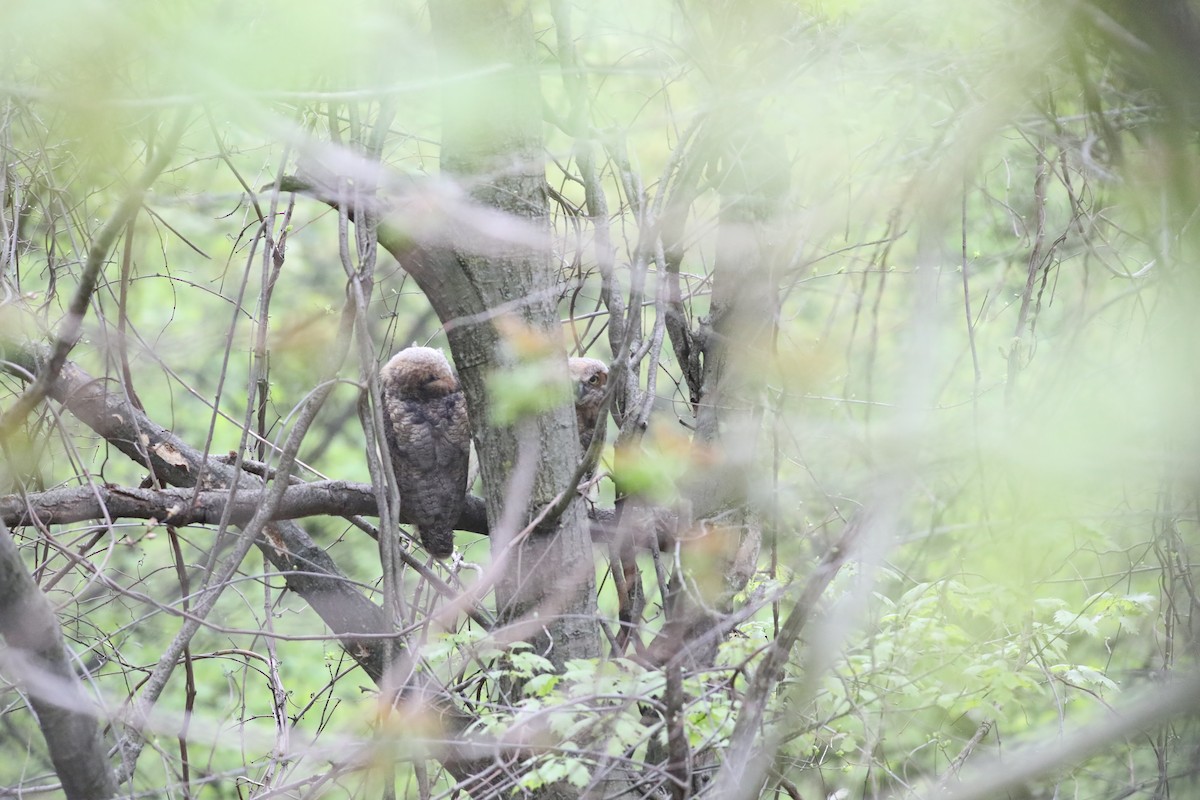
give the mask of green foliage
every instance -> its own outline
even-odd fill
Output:
[[[527,762],[521,765],[526,770],[518,784],[512,791],[514,795],[523,790],[528,791],[536,790],[559,781],[565,781],[579,788],[585,787],[590,779],[590,773],[586,765],[578,759],[566,757],[559,758],[546,758],[536,762]],[[569,746],[563,749],[570,750]]]
[[[703,451],[693,448],[687,439],[670,430],[656,429],[654,433],[635,447],[631,446],[623,449],[615,455],[615,468],[619,470],[620,480],[625,491],[645,496],[663,504],[671,503],[678,497],[681,481],[698,462],[706,457]]]
[[[521,364],[491,376],[488,384],[493,424],[499,425],[511,425],[521,419],[546,410],[571,403],[573,399],[570,386],[561,369],[545,362]]]

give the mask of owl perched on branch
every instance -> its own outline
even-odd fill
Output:
[[[603,441],[606,434],[606,421],[599,418],[600,407],[605,394],[608,375],[608,369],[605,363],[594,358],[580,357],[573,357],[568,360],[569,371],[575,393],[575,406],[581,451],[587,451],[595,435],[599,435]]]
[[[446,558],[453,553],[453,530],[465,505],[470,447],[470,432],[465,399],[449,362],[438,349],[412,346],[396,353],[381,370],[380,376],[386,436],[400,495],[401,509],[414,524],[423,546],[435,557]]]

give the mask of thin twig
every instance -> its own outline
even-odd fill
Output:
[[[0,418],[0,438],[6,438],[20,425],[31,410],[45,399],[67,356],[80,339],[83,321],[104,265],[117,239],[141,208],[145,194],[174,155],[190,114],[187,109],[180,109],[165,144],[148,164],[121,201],[113,215],[104,226],[91,245],[79,283],[68,307],[66,316],[61,325],[45,369],[39,372],[35,380]]]

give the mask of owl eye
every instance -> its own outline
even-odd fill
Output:
[[[595,374],[588,379],[588,383],[594,385],[599,383],[600,379],[599,374]]]

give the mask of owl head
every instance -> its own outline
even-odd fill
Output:
[[[443,397],[459,390],[459,383],[449,362],[439,349],[426,347],[411,346],[396,353],[381,370],[380,375],[382,381],[398,396],[408,399],[427,399]]]
[[[598,406],[604,395],[608,378],[608,368],[604,362],[593,358],[581,357],[573,357],[568,360],[569,373],[576,393],[576,405],[593,406]]]

